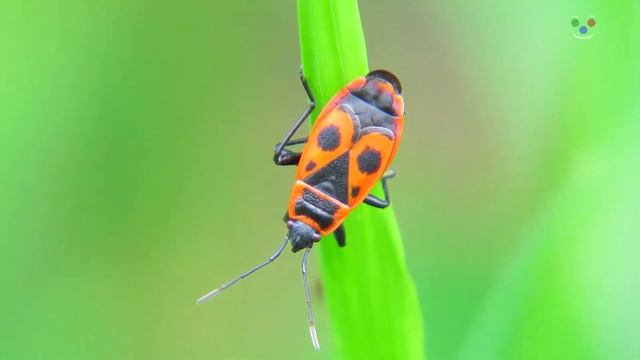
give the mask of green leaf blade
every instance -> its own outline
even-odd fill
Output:
[[[331,319],[337,358],[354,359],[424,359],[424,340],[422,316],[414,284],[406,267],[400,231],[391,206],[383,210],[361,205],[353,211],[345,223],[347,246],[340,249],[333,238],[324,239],[319,247],[321,265],[328,308]],[[356,77],[365,75],[368,71],[367,55],[357,2],[353,0],[298,0],[300,41],[304,73],[318,103],[315,116],[335,93]],[[373,192],[381,195],[381,186],[377,185]]]

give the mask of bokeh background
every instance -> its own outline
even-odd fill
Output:
[[[304,296],[299,273],[299,257],[287,253],[276,263],[209,304],[196,307],[195,298],[271,254],[286,231],[281,221],[294,171],[271,164],[272,147],[305,106],[306,97],[298,82],[299,53],[295,3],[258,1],[1,1],[0,9],[0,359],[327,359],[331,357],[330,323],[323,306],[319,269],[313,256],[312,277],[322,352],[313,352],[306,327]],[[640,210],[640,6],[637,1],[361,1],[360,6],[372,68],[390,68],[402,79],[407,107],[406,134],[395,165],[399,175],[390,186],[410,268],[417,285],[423,311],[429,359],[640,359],[640,230],[637,223]],[[577,40],[571,17],[597,20],[591,40]]]

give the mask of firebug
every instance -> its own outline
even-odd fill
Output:
[[[350,82],[333,97],[321,111],[308,137],[292,140],[293,135],[316,107],[314,97],[301,71],[300,78],[310,102],[308,107],[287,132],[280,143],[276,144],[273,159],[276,165],[284,166],[297,165],[296,177],[285,216],[285,222],[289,230],[285,239],[272,256],[265,261],[198,299],[197,304],[207,301],[232,285],[272,262],[281,254],[289,241],[293,252],[305,249],[302,261],[302,272],[308,311],[308,320],[312,342],[315,348],[320,349],[316,333],[307,278],[307,265],[309,253],[314,243],[319,242],[322,236],[333,233],[340,247],[346,246],[346,237],[343,222],[352,210],[361,203],[380,208],[386,208],[390,203],[386,180],[396,175],[393,170],[388,170],[401,141],[404,122],[404,106],[401,85],[396,76],[386,70],[375,70]],[[384,192],[384,199],[371,195],[370,190],[381,179]],[[298,144],[305,144],[301,152],[296,152],[287,148]]]

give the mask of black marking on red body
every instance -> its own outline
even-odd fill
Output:
[[[354,198],[358,196],[360,192],[360,188],[359,186],[355,186],[351,188],[351,197]]]
[[[334,215],[338,209],[338,206],[328,200],[324,199],[313,192],[305,189],[303,192],[302,199],[306,202],[312,205],[317,208],[318,208],[331,215]]]
[[[310,171],[314,169],[316,167],[317,163],[315,161],[311,160],[312,161],[309,161],[305,167],[306,172],[307,171]]]
[[[332,225],[334,221],[334,215],[338,209],[338,207],[330,201],[326,200],[309,190],[304,189],[303,192],[302,197],[297,199],[295,205],[295,214],[308,217],[315,221],[322,229],[326,229]]]
[[[368,147],[360,153],[357,158],[358,168],[362,173],[368,174],[372,174],[378,171],[380,167],[381,163],[381,154],[379,150]]]
[[[344,204],[348,204],[348,184],[349,162],[349,151],[348,151],[338,157],[303,180],[306,183],[314,187]],[[331,189],[325,184],[327,183],[331,184]]]
[[[336,125],[330,125],[322,129],[321,129],[318,135],[318,146],[324,151],[332,151],[337,149],[340,144],[341,140],[341,135],[340,130]]]

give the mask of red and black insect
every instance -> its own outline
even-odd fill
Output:
[[[308,309],[308,317],[312,341],[315,348],[319,348],[313,317],[306,270],[309,252],[314,244],[324,235],[334,234],[339,246],[346,246],[346,238],[343,222],[350,212],[362,202],[378,208],[385,208],[390,204],[386,180],[394,176],[393,170],[387,171],[395,155],[402,136],[404,120],[404,106],[399,80],[389,71],[377,70],[354,80],[337,93],[321,111],[308,137],[291,140],[293,135],[316,107],[315,100],[301,72],[300,77],[310,101],[309,106],[275,147],[274,162],[280,166],[297,165],[297,171],[285,219],[289,231],[283,243],[269,259],[200,298],[196,303],[201,303],[217,295],[225,289],[272,262],[279,256],[290,240],[293,253],[305,248],[302,264],[302,272]],[[370,192],[379,179],[383,185],[384,199],[373,196]],[[305,143],[302,152],[292,151],[286,147]]]

